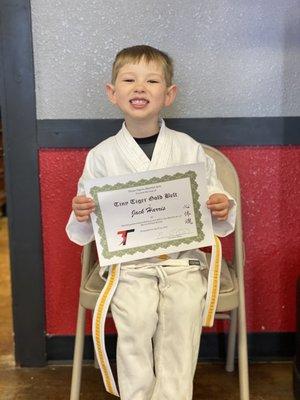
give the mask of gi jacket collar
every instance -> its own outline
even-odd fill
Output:
[[[115,138],[118,146],[131,165],[133,172],[141,172],[149,170],[164,168],[169,166],[169,161],[172,149],[172,136],[169,129],[165,125],[164,121],[160,119],[160,129],[151,160],[147,156],[134,139],[127,129],[124,121],[120,131],[116,134]]]

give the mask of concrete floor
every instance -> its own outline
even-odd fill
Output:
[[[0,342],[0,400],[67,400],[69,396],[69,391],[71,375],[71,366],[50,366],[43,368],[15,368],[13,354],[12,321],[10,287],[9,260],[7,226],[7,218],[0,218],[0,325],[1,329]],[[249,366],[251,400],[294,400],[292,389],[292,363],[256,363]],[[193,400],[239,400],[238,376],[237,372],[231,373],[226,373],[222,364],[213,364],[199,364],[195,376],[194,393]],[[81,400],[111,400],[116,398],[107,394],[104,390],[99,373],[93,366],[84,366],[83,371]]]

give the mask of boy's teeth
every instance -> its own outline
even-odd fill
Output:
[[[137,105],[143,105],[147,103],[147,100],[143,99],[135,99],[131,100],[131,103]]]

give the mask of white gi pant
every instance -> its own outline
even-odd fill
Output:
[[[119,282],[111,303],[111,310],[118,334],[117,351],[117,368],[120,396],[122,400],[192,400],[193,379],[197,363],[207,283],[200,266],[190,265],[188,260],[183,259],[180,265],[164,266],[156,264],[140,265],[122,265],[120,275]]]

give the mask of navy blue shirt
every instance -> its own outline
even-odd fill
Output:
[[[142,138],[134,138],[136,142],[141,148],[150,160],[151,160],[156,142],[157,138],[159,133],[156,134],[148,137]]]

